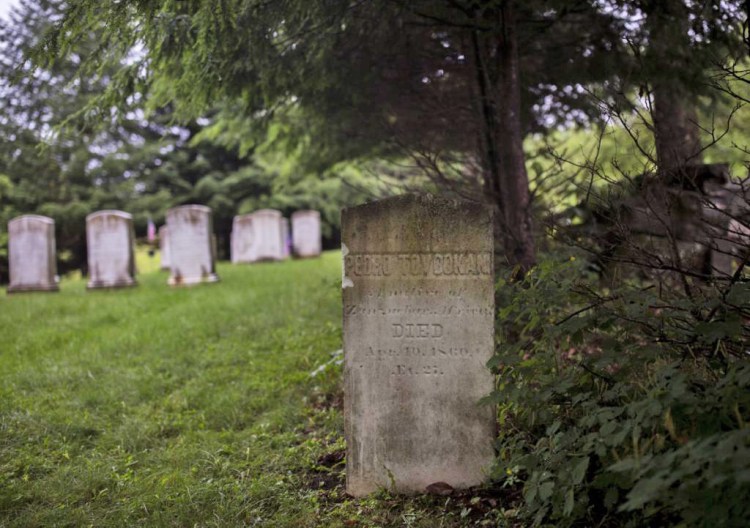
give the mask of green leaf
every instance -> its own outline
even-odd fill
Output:
[[[572,477],[573,484],[580,484],[583,480],[586,474],[589,464],[589,457],[584,457],[573,463],[573,468],[571,473]]]
[[[732,314],[732,317],[722,320],[700,323],[695,326],[695,332],[704,343],[712,343],[718,340],[739,338],[742,335],[743,327],[742,321],[738,314]]]
[[[546,481],[539,486],[539,490],[538,492],[540,500],[546,502],[552,495],[554,488],[554,483],[551,481]]]
[[[575,496],[572,488],[567,491],[563,511],[563,516],[569,516],[573,511],[575,503]]]

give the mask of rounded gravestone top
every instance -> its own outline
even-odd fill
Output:
[[[201,205],[184,205],[169,209],[166,214],[167,222],[168,226],[174,222],[183,222],[181,221],[206,223],[210,222],[212,211],[209,207]]]
[[[179,206],[169,209],[166,214],[176,211],[183,211],[190,210],[203,212],[211,214],[211,208],[207,206],[203,205],[195,204],[188,204],[186,205]]]
[[[310,216],[319,218],[320,216],[320,212],[316,210],[298,210],[300,211],[296,211],[291,215],[292,219],[298,218],[299,217],[303,217]]]
[[[51,218],[46,216],[33,214],[25,214],[11,219],[8,223],[9,226],[17,223],[29,220],[39,222],[50,224],[54,224],[54,220]]]
[[[87,222],[94,220],[96,218],[104,216],[113,216],[121,218],[128,220],[132,220],[132,215],[126,212],[118,210],[101,210],[90,214],[86,218]]]
[[[279,217],[279,219],[282,215],[280,211],[273,209],[262,209],[257,211],[256,211],[252,214],[254,215],[265,216],[270,216]]]
[[[240,226],[251,225],[253,222],[254,214],[244,214],[242,215],[238,215],[234,216],[233,221],[233,226]]]

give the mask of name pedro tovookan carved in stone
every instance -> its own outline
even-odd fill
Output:
[[[428,486],[442,481],[457,489],[483,483],[494,457],[495,413],[493,406],[479,405],[479,400],[492,391],[494,379],[486,365],[494,349],[494,297],[492,220],[490,210],[478,204],[431,197],[407,195],[343,210],[342,219],[344,340],[345,428],[347,444],[347,492],[358,497],[383,487],[399,493],[423,493]]]

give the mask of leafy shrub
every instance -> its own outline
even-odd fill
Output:
[[[571,256],[565,260],[546,260],[530,273],[524,283],[498,284],[499,334],[504,336],[492,361],[500,380],[491,400],[501,405],[501,430],[496,478],[506,484],[523,483],[524,504],[520,514],[535,526],[746,526],[750,515],[750,373],[746,350],[750,301],[750,286],[739,274],[732,280],[714,284],[690,283],[683,288],[667,284],[626,284],[615,290],[598,289],[580,261]]]

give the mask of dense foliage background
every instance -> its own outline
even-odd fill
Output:
[[[297,153],[285,147],[272,145],[279,123],[251,146],[229,146],[213,131],[221,112],[209,108],[204,115],[178,122],[171,103],[148,109],[144,95],[137,93],[123,101],[120,110],[89,107],[127,67],[128,59],[106,66],[98,78],[77,76],[77,68],[100,44],[101,32],[94,32],[77,41],[70,56],[57,59],[42,67],[29,57],[34,46],[38,45],[53,22],[60,19],[64,4],[58,1],[28,1],[12,12],[10,21],[0,21],[0,117],[0,223],[4,226],[16,215],[35,213],[50,216],[56,221],[59,272],[86,268],[85,215],[101,209],[121,209],[133,214],[137,236],[145,237],[148,217],[158,224],[163,223],[167,208],[192,202],[212,207],[220,257],[229,259],[229,236],[233,216],[268,207],[278,209],[287,216],[299,208],[320,210],[326,247],[338,246],[339,208],[380,195],[380,182],[354,163],[311,172],[297,163]],[[0,231],[0,282],[7,282],[7,230]],[[241,138],[247,130],[239,129],[233,135]]]

